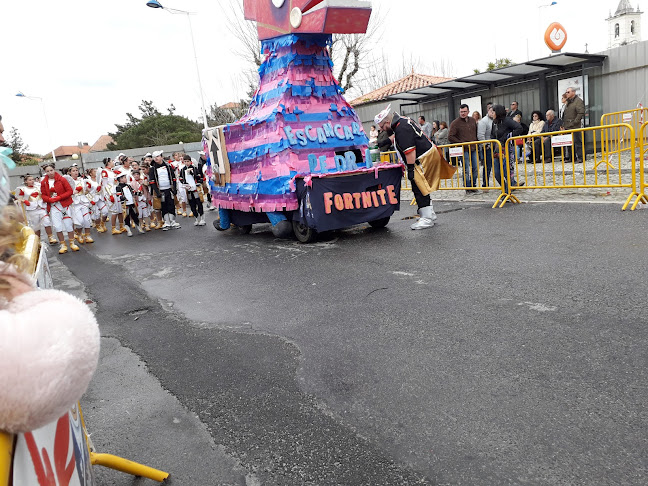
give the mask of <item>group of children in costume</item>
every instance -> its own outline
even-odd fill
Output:
[[[204,161],[197,163],[187,154],[176,152],[168,162],[163,160],[162,151],[149,154],[140,163],[121,153],[116,162],[110,158],[104,159],[102,169],[89,169],[82,175],[76,165],[65,170],[65,175],[56,171],[53,163],[47,163],[42,166],[44,174],[39,183],[33,175],[24,176],[24,185],[17,188],[14,193],[18,202],[22,207],[29,226],[40,236],[41,227],[45,228],[50,244],[60,243],[59,253],[79,250],[78,244],[95,242],[90,231],[94,227],[99,234],[108,231],[106,224],[110,221],[112,235],[124,234],[133,237],[132,227],[141,233],[160,229],[164,231],[181,228],[174,215],[162,214],[159,200],[160,192],[155,183],[149,184],[150,179],[157,180],[158,170],[163,169],[171,175],[175,208],[178,215],[195,218],[194,226],[205,226],[203,202],[208,191],[206,182]],[[191,207],[187,212],[187,203]]]

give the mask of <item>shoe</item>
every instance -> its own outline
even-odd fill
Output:
[[[200,221],[199,226],[205,226],[206,224],[204,217],[204,215],[200,217]]]
[[[135,228],[136,226],[135,222],[133,221],[131,221],[131,225],[130,223],[131,228]]]
[[[182,213],[181,209],[177,209],[176,211],[177,215],[181,215]]]
[[[68,249],[65,243],[66,242],[62,242],[58,253],[61,254],[67,253]]]
[[[130,227],[129,226],[125,227],[125,229],[126,232],[128,237],[132,237],[133,235],[133,234]]]
[[[137,229],[140,234],[146,233],[145,232],[145,230],[140,226],[136,226]]]
[[[194,217],[193,211],[192,213],[191,211],[188,215],[188,217]]]
[[[73,251],[79,251],[80,248],[76,244],[74,241],[71,241],[70,244],[70,249]]]
[[[167,225],[166,226],[166,222],[164,226],[163,224],[162,231],[167,231],[171,228]]]
[[[115,227],[113,227],[111,233],[112,235],[116,235],[121,234],[121,231],[119,230]]]
[[[198,218],[196,218],[194,224],[194,226],[199,226],[200,224],[200,219]]]
[[[119,231],[120,233],[124,233],[127,232],[127,228],[125,226],[121,225],[120,226]],[[129,228],[128,231],[130,231]]]
[[[86,235],[85,238],[85,242],[88,243],[93,243],[94,241],[94,240],[90,235]]]
[[[84,242],[84,235],[82,234],[78,235],[75,235],[75,239],[77,240],[79,244],[83,244]]]
[[[172,221],[171,226],[172,228],[176,229],[180,229],[181,227],[181,225],[175,221]]]
[[[182,212],[181,214],[183,217],[187,217],[187,213],[186,212]]]
[[[208,208],[209,211],[213,211],[217,209],[215,206],[209,205]]]
[[[412,230],[426,229],[434,226],[434,222],[437,218],[432,206],[431,205],[426,207],[419,209],[418,214],[419,212],[420,217],[418,221],[410,226]]]
[[[54,245],[59,243],[57,239],[52,235],[53,236],[49,236],[49,243],[50,245]]]

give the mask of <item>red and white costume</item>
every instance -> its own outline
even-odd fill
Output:
[[[104,167],[99,173],[98,180],[102,189],[104,199],[110,214],[122,214],[123,210],[119,198],[116,194],[117,185],[115,172],[111,169]]]
[[[52,226],[51,220],[47,212],[47,204],[43,201],[39,187],[33,186],[21,186],[16,189],[15,193],[19,201],[24,205],[29,226],[35,231],[41,231],[41,226],[48,227]]]
[[[140,182],[134,180],[130,185],[136,195],[136,201],[139,220],[150,217],[151,213],[148,201],[149,199],[148,192],[148,188]]]
[[[89,181],[78,176],[77,179],[70,178],[71,184],[73,191],[72,198],[73,202],[71,206],[73,222],[77,228],[89,229],[92,223],[91,216],[89,193],[91,189],[91,185]]]
[[[87,184],[89,184],[89,189],[87,193],[87,197],[90,203],[90,209],[91,219],[96,220],[108,216],[108,208],[104,199],[103,196],[101,185],[95,181],[88,179],[86,179]]]
[[[187,203],[187,193],[185,189],[182,184],[177,184],[177,192],[176,196],[179,203]],[[181,161],[174,161],[170,163],[174,171],[176,180],[179,180],[179,176],[180,170],[184,167],[184,163]]]

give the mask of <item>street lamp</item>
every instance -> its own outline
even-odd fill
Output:
[[[201,100],[203,121],[205,130],[208,126],[201,80],[198,63],[192,27],[190,17],[193,13],[187,11],[165,7],[157,0],[149,0],[146,4],[148,7],[165,10],[171,14],[186,14],[189,25],[194,57]]]
[[[34,96],[28,96],[23,93],[19,91],[15,96],[28,99],[35,99],[40,101],[42,108],[49,140],[50,147],[53,147],[51,135],[48,122],[45,108],[45,104],[43,98]],[[51,151],[54,163],[56,163],[56,158],[54,148],[52,148]]]

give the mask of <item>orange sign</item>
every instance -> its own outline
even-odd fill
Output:
[[[567,39],[567,35],[566,31],[562,25],[557,22],[553,22],[547,29],[545,33],[544,38],[546,45],[554,52],[559,52],[563,48],[566,43]]]

